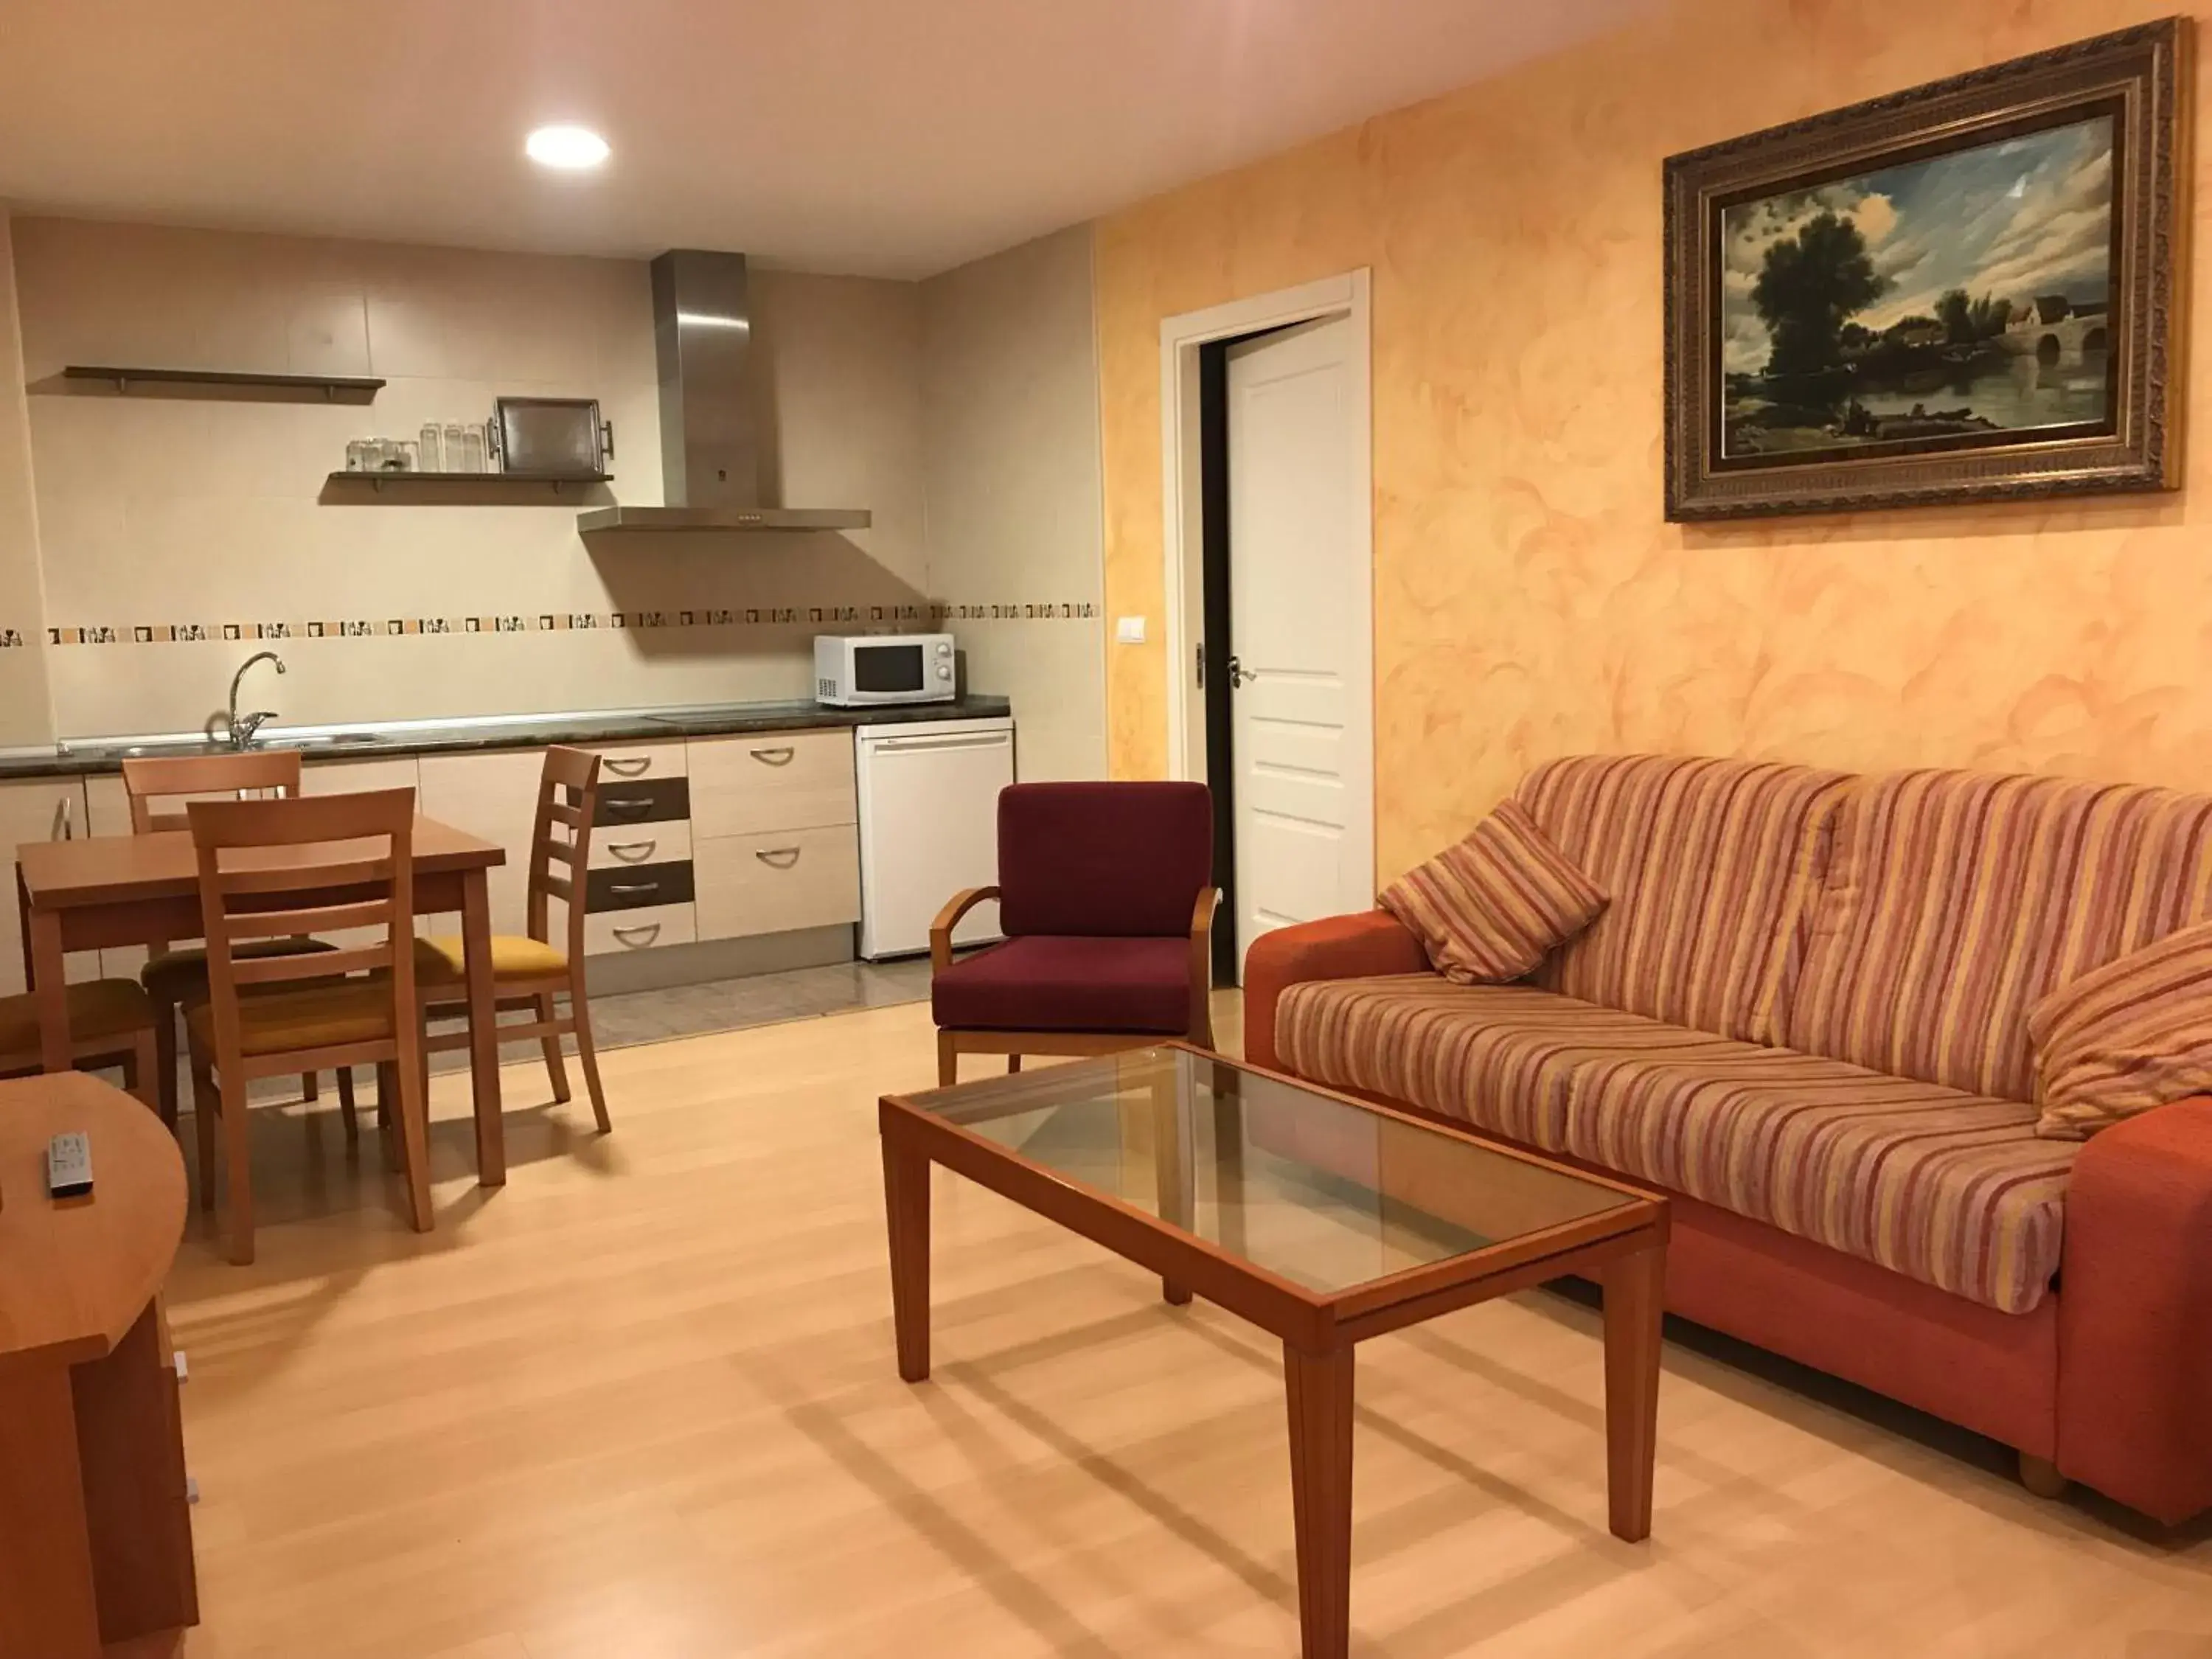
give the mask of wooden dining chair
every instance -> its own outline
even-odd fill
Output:
[[[113,1066],[121,1072],[124,1086],[155,1111],[160,1110],[156,1083],[158,1070],[155,1014],[152,1003],[139,984],[127,979],[105,979],[67,987],[71,1060],[80,1070]],[[40,1018],[33,995],[24,994],[0,998],[0,1077],[37,1073],[42,1069]]]
[[[526,936],[495,935],[489,943],[495,987],[494,1018],[501,1042],[538,1037],[556,1103],[571,1099],[560,1039],[572,1034],[599,1130],[607,1133],[612,1128],[598,1066],[585,981],[585,898],[601,760],[594,752],[555,745],[545,753],[538,787],[529,867]],[[426,1053],[469,1048],[464,941],[457,936],[431,936],[416,941],[417,985],[424,1012]],[[557,899],[564,908],[562,939],[554,942],[550,903]],[[499,1011],[527,1010],[535,1017],[527,1022],[497,1023]],[[432,1031],[434,1022],[460,1018],[460,1029]],[[561,1015],[556,999],[566,997],[568,1012]]]
[[[121,770],[134,835],[187,830],[184,806],[190,798],[212,796],[296,798],[301,791],[301,757],[297,750],[265,750],[206,757],[144,757],[124,760]],[[204,945],[177,947],[163,940],[149,944],[151,953],[138,977],[153,1006],[159,1112],[173,1131],[178,1123],[178,1012],[207,996],[207,952]],[[274,939],[253,942],[246,955],[275,957],[324,951],[327,947],[317,940]],[[352,1074],[343,1069],[337,1075],[341,1106],[349,1115],[353,1109]],[[301,1077],[302,1095],[310,1101],[318,1097],[317,1078],[312,1072]]]
[[[214,1207],[216,1119],[222,1120],[229,1259],[246,1264],[254,1254],[247,1103],[250,1084],[258,1078],[368,1064],[378,1066],[380,1097],[396,1118],[411,1224],[420,1232],[432,1226],[412,935],[414,790],[400,789],[293,799],[191,802],[186,811],[198,853],[204,934],[208,945],[209,997],[186,1012],[195,1098],[202,1208]],[[249,948],[260,940],[342,930],[382,928],[381,941],[309,955],[254,956]]]

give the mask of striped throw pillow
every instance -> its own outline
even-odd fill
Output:
[[[1510,981],[1529,974],[1548,951],[1581,931],[1601,912],[1609,900],[1544,834],[1525,808],[1510,800],[1500,805],[1465,840],[1400,878],[1382,893],[1377,902],[1421,939],[1432,966],[1448,980],[1462,984]]]
[[[2191,1096],[2212,1093],[2212,921],[2192,925],[2059,987],[2039,1000],[2030,1012],[2028,1027],[2036,1060],[2039,1135],[2077,1140],[2133,1115]]]

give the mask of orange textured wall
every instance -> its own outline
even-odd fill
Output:
[[[1164,318],[1365,265],[1373,270],[1378,866],[1386,878],[1458,836],[1533,763],[1563,752],[1651,750],[1773,757],[1861,769],[1922,764],[2050,770],[2212,789],[2212,416],[2203,350],[2197,354],[2189,495],[1784,521],[1716,530],[1664,524],[1661,493],[1661,161],[1666,155],[2173,10],[2119,0],[1686,0],[1599,42],[1109,217],[1097,234],[1109,614],[1163,615],[1158,323]],[[1148,647],[1109,646],[1110,758],[1117,775],[1158,775],[1166,758],[1165,663],[1157,624]]]

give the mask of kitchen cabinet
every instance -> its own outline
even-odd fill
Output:
[[[702,939],[723,939],[857,922],[860,915],[857,831],[852,824],[702,839],[696,860],[698,933]]]
[[[20,912],[15,886],[15,849],[20,843],[72,837],[89,833],[85,780],[71,777],[0,782],[0,859],[5,859],[5,893],[0,896],[0,995],[16,994],[27,989]],[[101,977],[104,953],[94,951],[71,953],[67,959],[67,975],[73,982]]]
[[[534,829],[535,806],[544,753],[541,750],[424,756],[420,762],[420,812],[501,846],[507,861],[489,872],[490,927],[495,933],[515,935],[526,933],[528,869]],[[458,933],[459,918],[434,918],[436,932]]]
[[[842,729],[698,739],[690,745],[692,820],[699,938],[728,939],[854,923],[860,916],[853,740],[850,731]]]
[[[818,828],[856,823],[853,738],[848,729],[780,732],[694,740],[690,746],[692,823],[701,839],[777,830]]]

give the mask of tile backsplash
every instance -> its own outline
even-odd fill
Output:
[[[355,720],[799,693],[807,682],[805,636],[817,622],[920,611],[929,603],[922,534],[917,301],[911,284],[762,271],[754,280],[773,436],[769,499],[856,501],[874,511],[874,528],[845,535],[580,539],[576,513],[610,500],[660,501],[656,380],[647,269],[638,262],[487,253],[41,219],[16,219],[12,228],[57,735],[190,728],[220,705],[242,645],[297,640],[307,648],[271,696],[289,718]],[[506,394],[597,398],[617,432],[617,490],[515,501],[358,498],[325,487],[350,438],[413,435],[425,422],[480,419]],[[116,393],[111,386],[61,380],[64,366],[79,362],[382,376],[373,404]],[[530,635],[541,662],[522,670],[471,636]]]

